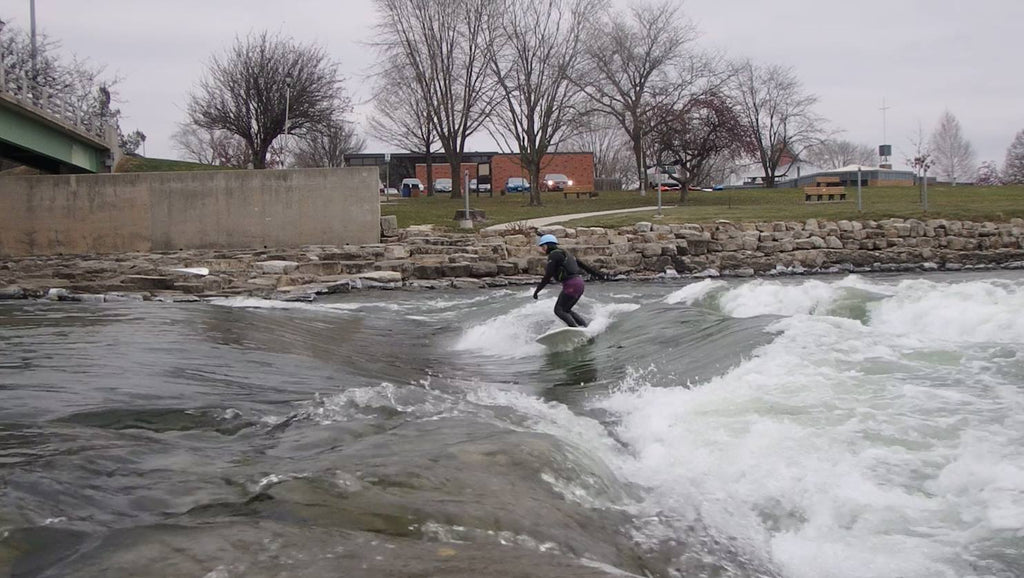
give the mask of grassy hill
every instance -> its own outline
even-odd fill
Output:
[[[183,171],[218,170],[236,170],[229,167],[225,167],[177,160],[164,159],[130,156],[124,156],[116,166],[114,172],[119,173],[168,172]]]

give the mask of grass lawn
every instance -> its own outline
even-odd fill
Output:
[[[736,222],[801,221],[811,218],[835,220],[877,220],[891,217],[1005,222],[1012,218],[1024,218],[1024,186],[984,187],[960,186],[930,186],[928,192],[929,210],[925,214],[919,199],[919,189],[915,187],[866,187],[862,189],[863,213],[857,210],[856,189],[847,189],[848,201],[832,203],[806,203],[801,189],[753,189],[706,192],[690,192],[686,204],[679,205],[679,193],[662,193],[663,217],[656,221],[662,223],[705,223],[723,219]],[[484,210],[489,224],[513,222],[540,217],[657,205],[657,193],[651,192],[642,197],[636,191],[602,192],[594,199],[564,199],[561,193],[544,193],[542,207],[528,207],[528,196],[520,194],[497,195],[492,198],[470,196],[470,208]],[[445,196],[419,198],[405,198],[380,206],[383,215],[397,215],[400,227],[418,224],[431,224],[454,228],[454,211],[464,207],[463,199],[452,200]],[[571,222],[573,226],[620,227],[655,218],[655,212],[639,212],[583,219]]]
[[[656,194],[650,193],[645,197],[635,192],[601,192],[598,197],[591,199],[571,196],[566,200],[560,192],[542,192],[543,207],[528,207],[529,194],[511,193],[503,196],[496,192],[494,197],[470,195],[470,208],[484,211],[490,224],[513,222],[534,218],[566,214],[582,213],[657,205]],[[422,224],[432,224],[445,227],[455,227],[454,211],[464,209],[465,199],[452,199],[446,194],[430,197],[408,198],[397,198],[392,195],[390,202],[385,203],[382,198],[381,215],[397,215],[399,228]]]
[[[137,157],[125,155],[118,163],[114,172],[121,173],[162,172],[206,170],[234,170],[232,168],[177,160]]]

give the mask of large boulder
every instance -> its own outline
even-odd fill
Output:
[[[382,238],[386,238],[397,237],[399,233],[397,216],[391,215],[385,215],[380,217],[380,232]]]

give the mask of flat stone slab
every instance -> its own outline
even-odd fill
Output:
[[[21,299],[26,298],[25,291],[21,287],[15,286],[10,286],[8,287],[0,288],[0,299],[8,300],[11,299]]]
[[[259,273],[267,275],[278,274],[288,274],[298,269],[299,263],[293,261],[271,260],[269,261],[261,261],[253,263],[253,266]]]
[[[379,283],[402,283],[402,276],[400,272],[392,271],[374,271],[359,274],[355,277],[362,279]]]

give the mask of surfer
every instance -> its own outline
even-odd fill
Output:
[[[604,278],[603,274],[575,258],[572,254],[559,247],[557,239],[554,235],[547,234],[540,237],[538,244],[546,254],[548,259],[544,275],[533,295],[533,299],[538,299],[540,291],[552,280],[562,283],[562,289],[557,299],[554,309],[555,315],[570,327],[588,327],[588,322],[572,309],[584,292],[584,281],[580,274],[581,269],[597,279]]]

